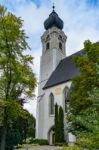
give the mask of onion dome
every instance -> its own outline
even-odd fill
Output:
[[[44,25],[45,29],[47,30],[52,27],[54,26],[62,30],[63,28],[64,23],[63,22],[59,17],[57,13],[56,13],[54,9],[55,9],[55,6],[53,6],[53,10],[51,14],[49,15],[48,19],[45,20]]]

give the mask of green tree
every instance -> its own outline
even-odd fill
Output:
[[[73,89],[71,94],[70,103],[70,108],[68,117],[69,125],[69,130],[77,136],[78,138],[82,139],[80,143],[81,145],[81,143],[86,146],[92,146],[91,143],[95,143],[94,145],[95,147],[99,140],[98,128],[99,130],[99,43],[94,43],[94,44],[89,41],[86,41],[84,44],[84,51],[83,55],[77,56],[74,59],[77,67],[79,68],[80,72],[79,76],[76,77],[73,81]],[[99,149],[99,144],[98,147]],[[87,145],[86,143],[87,141]]]
[[[58,122],[58,133],[59,135],[58,140],[60,143],[64,142],[64,116],[63,109],[60,105],[59,109],[59,113]]]
[[[36,121],[33,115],[27,112],[27,116],[25,120],[26,123],[24,124],[24,133],[25,133],[25,136],[24,136],[26,139],[28,137],[32,138],[32,139],[35,138],[35,126],[36,126]],[[26,124],[26,125],[25,125]]]
[[[26,49],[30,49],[26,41],[26,36],[24,31],[22,28],[22,20],[6,10],[3,6],[0,6],[0,116],[1,132],[2,130],[1,137],[1,150],[5,150],[6,140],[6,138],[8,126],[20,116],[24,116],[25,114],[23,108],[19,103],[19,98],[22,96],[26,98],[34,96],[33,95],[34,89],[36,85],[36,79],[34,74],[30,66],[32,66],[29,64],[33,64],[33,58],[30,56],[25,54]]]
[[[59,134],[58,129],[58,106],[56,102],[55,107],[55,142],[58,143]]]
[[[60,106],[58,111],[58,106],[56,102],[55,109],[55,141],[56,143],[60,143],[64,142],[64,115],[63,110],[61,106]]]
[[[18,144],[23,144],[26,140],[26,138],[31,138],[29,137],[34,138],[35,136],[35,119],[28,111],[24,110],[26,114],[26,117],[25,118],[21,117],[18,117],[18,119],[10,125],[7,133],[6,144],[5,150],[6,148],[6,150],[10,150],[13,149],[14,146]]]

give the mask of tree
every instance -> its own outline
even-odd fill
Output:
[[[55,107],[55,142],[58,143],[59,137],[59,133],[58,130],[59,132],[58,123],[59,123],[58,120],[58,106],[56,102]]]
[[[56,102],[55,109],[55,141],[56,143],[60,143],[64,142],[64,117],[63,110],[61,106],[60,106],[58,111],[58,106]]]
[[[26,139],[28,137],[33,139],[34,137],[35,139],[35,131],[36,121],[33,115],[28,112],[26,112],[27,114],[26,113],[26,118],[23,120],[24,122],[23,128],[24,132],[24,139]]]
[[[34,94],[34,89],[36,85],[36,79],[34,74],[29,64],[33,64],[33,58],[30,56],[25,54],[26,49],[30,49],[26,41],[26,36],[24,31],[22,28],[22,22],[21,18],[17,18],[16,16],[9,12],[2,6],[0,6],[0,118],[2,131],[1,138],[1,150],[5,150],[5,146],[7,131],[8,126],[20,116],[24,117],[25,115],[23,108],[19,103],[19,100],[22,95],[25,98],[32,97]]]
[[[81,143],[85,144],[87,140],[92,142],[87,142],[87,146],[93,146],[89,143],[94,143],[98,142],[99,138],[98,130],[99,128],[99,85],[99,43],[94,43],[93,45],[90,41],[86,41],[84,44],[84,46],[83,55],[77,56],[74,59],[77,66],[78,68],[79,66],[80,73],[73,81],[73,88],[70,99],[70,108],[68,117],[69,125],[69,130],[73,132],[79,139],[79,137],[82,138]]]
[[[28,111],[24,110],[26,114],[26,117],[24,118],[20,117],[19,116],[17,120],[10,125],[7,133],[6,144],[6,148],[4,149],[9,150],[10,150],[14,148],[14,146],[16,146],[18,144],[23,144],[25,142],[26,138],[31,138],[29,137],[33,138],[35,137],[34,132],[35,134],[35,119],[31,114],[30,115]]]
[[[58,121],[59,119],[58,124],[59,124],[58,127],[58,131],[59,137],[58,138],[60,139],[58,139],[60,143],[64,142],[64,118],[63,109],[60,105],[59,110],[59,116]]]

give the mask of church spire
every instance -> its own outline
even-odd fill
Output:
[[[63,29],[64,23],[61,18],[60,19],[58,15],[55,11],[55,6],[53,3],[52,9],[53,9],[51,13],[47,19],[45,20],[44,25],[45,29],[47,30],[53,27],[54,26],[61,30]]]

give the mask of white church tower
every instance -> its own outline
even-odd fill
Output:
[[[39,139],[47,139],[48,141],[48,133],[52,125],[54,125],[54,118],[52,114],[52,117],[49,117],[48,100],[49,99],[43,89],[44,86],[48,80],[50,76],[57,66],[61,60],[65,58],[66,57],[65,50],[65,46],[67,37],[66,36],[64,32],[62,31],[63,27],[63,22],[55,11],[55,7],[53,5],[53,10],[51,14],[49,15],[48,19],[45,20],[44,25],[45,31],[41,38],[42,46],[42,54],[40,62],[40,77],[38,87],[38,91],[37,108],[37,119],[36,134],[36,138]]]

